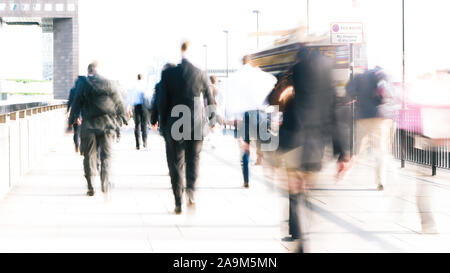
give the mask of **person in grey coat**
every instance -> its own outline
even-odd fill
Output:
[[[101,187],[103,193],[108,193],[110,186],[109,175],[112,149],[111,147],[113,138],[117,128],[126,122],[125,110],[122,100],[118,91],[113,83],[105,78],[97,74],[96,68],[97,64],[93,63],[88,66],[88,77],[79,77],[77,81],[77,92],[71,110],[68,122],[69,126],[74,123],[80,112],[83,112],[84,118],[81,127],[81,145],[80,149],[84,157],[83,165],[88,188],[87,196],[94,196],[94,191],[92,183],[92,178],[95,169],[100,169]]]
[[[74,134],[73,139],[75,147],[75,152],[77,153],[79,152],[80,142],[80,127],[82,119],[81,115],[80,117],[76,118],[75,122],[73,125],[73,130]],[[70,110],[75,98],[77,89],[75,84],[75,86],[71,88],[69,95],[67,106],[67,112],[70,112]]]

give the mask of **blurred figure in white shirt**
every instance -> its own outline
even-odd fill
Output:
[[[145,104],[146,96],[146,91],[147,89],[145,83],[144,83],[142,74],[138,74],[138,79],[134,87],[129,90],[128,95],[128,111],[132,111],[135,125],[135,130],[134,130],[136,142],[136,149],[140,151],[141,143],[141,133],[142,135],[142,144],[145,149],[147,146],[147,116]]]

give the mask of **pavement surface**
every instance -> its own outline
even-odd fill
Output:
[[[182,215],[173,214],[174,202],[168,172],[163,139],[154,131],[150,134],[147,149],[136,151],[133,128],[123,128],[121,142],[115,143],[111,178],[113,186],[109,200],[100,192],[100,180],[95,181],[96,196],[86,197],[86,184],[83,176],[82,157],[74,152],[72,135],[65,135],[41,161],[0,203],[0,252],[81,252],[232,253],[281,253],[295,251],[295,243],[283,240],[287,235],[288,200],[280,179],[282,172],[273,173],[270,169],[253,165],[256,157],[252,157],[250,189],[243,189],[238,146],[235,138],[216,132],[203,146],[195,207],[184,206]],[[318,183],[310,193],[308,214],[309,252],[450,252],[450,173],[439,169],[437,177],[430,177],[431,170],[407,164],[407,169],[399,169],[399,162],[393,161],[389,169],[389,181],[384,191],[376,191],[373,163],[368,158],[355,165],[341,182],[334,179],[335,163],[326,164]],[[426,234],[422,232],[421,219],[431,215],[435,218],[437,234]],[[426,204],[420,210],[418,204]]]

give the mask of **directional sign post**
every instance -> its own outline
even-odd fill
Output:
[[[350,56],[349,79],[352,80],[354,76],[354,63],[353,59],[354,55],[353,48],[353,44],[359,44],[364,42],[363,27],[363,23],[332,23],[330,29],[330,34],[331,44],[342,44],[349,45]],[[351,152],[353,155],[353,146],[354,140],[353,141],[354,124],[354,120],[352,120],[351,133],[350,135],[352,136],[350,140],[351,146]],[[352,111],[354,111],[354,104],[352,104]]]
[[[363,23],[332,23],[331,26],[330,32],[331,44],[349,44],[362,43],[364,42],[363,27]]]

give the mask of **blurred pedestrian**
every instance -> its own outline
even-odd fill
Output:
[[[142,74],[138,74],[137,81],[133,87],[129,90],[128,95],[128,104],[129,108],[132,108],[135,127],[134,131],[136,144],[136,149],[140,151],[141,143],[141,135],[142,137],[142,144],[144,148],[147,148],[147,128],[148,124],[147,111],[146,107],[144,106],[146,98],[146,87],[144,83]]]
[[[122,101],[126,101],[127,99],[127,92],[125,88],[123,88],[119,82],[120,81],[114,81],[113,84],[115,84],[118,90],[118,92]],[[120,142],[121,134],[121,127],[117,126],[116,131],[116,142],[118,143]],[[129,117],[128,115],[125,115],[126,119],[123,124],[128,123]]]
[[[72,124],[72,126],[74,134],[73,139],[75,147],[75,152],[77,153],[79,152],[80,144],[80,127],[82,120],[82,112],[79,117],[76,118],[74,124]],[[76,95],[77,89],[76,82],[75,80],[75,84],[71,89],[69,95],[67,106],[67,112],[69,113],[73,104]]]
[[[250,147],[251,141],[256,142],[257,154],[257,164],[261,163],[262,157],[260,137],[260,133],[261,123],[267,122],[266,114],[263,112],[266,98],[276,83],[276,78],[270,74],[265,72],[251,64],[251,60],[249,56],[246,56],[242,59],[243,67],[231,76],[229,80],[227,96],[227,112],[236,116],[239,121],[237,121],[235,127],[237,131],[235,135],[239,140],[241,155],[241,163],[244,183],[243,187],[248,189],[250,176],[249,166],[250,160]]]
[[[387,179],[387,170],[390,150],[393,142],[395,124],[393,120],[385,114],[388,112],[388,107],[381,108],[386,104],[387,97],[390,97],[389,89],[387,85],[387,76],[381,68],[377,67],[362,74],[356,75],[346,86],[347,93],[351,98],[356,100],[356,111],[355,152],[356,158],[360,157],[371,148],[375,156],[376,163],[375,174],[375,180],[378,190],[383,190]]]
[[[213,96],[216,102],[216,110],[217,110],[216,114],[216,118],[219,124],[223,125],[224,123],[224,98],[223,94],[220,90],[218,85],[218,81],[216,76],[212,75],[211,77],[210,75],[210,80],[212,87]]]
[[[308,252],[307,212],[312,210],[308,197],[309,191],[316,184],[318,175],[322,168],[322,163],[324,156],[325,147],[329,146],[334,148],[333,154],[338,157],[338,171],[342,170],[350,159],[345,145],[343,130],[339,127],[336,103],[336,92],[333,84],[331,63],[328,59],[315,51],[304,47],[297,52],[297,63],[293,66],[292,78],[294,93],[283,114],[283,120],[280,129],[280,145],[278,154],[282,163],[287,169],[287,176],[289,196],[289,229],[293,239],[298,241],[298,252]]]
[[[97,63],[91,63],[88,67],[88,77],[79,77],[77,81],[77,92],[70,112],[69,121],[69,126],[73,124],[81,112],[85,114],[81,127],[81,151],[84,156],[83,165],[88,188],[87,196],[93,196],[95,192],[92,183],[94,171],[97,167],[97,163],[100,162],[100,167],[101,188],[103,193],[108,194],[110,186],[109,176],[112,148],[112,139],[115,133],[117,126],[121,126],[123,122],[126,122],[124,105],[117,90],[112,82],[101,76],[97,72]]]
[[[433,193],[432,189],[433,187],[422,181],[418,180],[416,182],[416,200],[417,208],[420,218],[421,226],[421,230],[423,234],[439,234],[433,211],[432,202]],[[420,134],[416,134],[409,132],[411,142],[414,148],[419,150],[426,151],[432,151],[433,158],[439,149],[445,147],[444,144],[447,139],[430,139],[430,138]],[[419,177],[422,175],[417,169],[415,174]]]
[[[154,91],[154,93],[151,100],[150,113],[150,123],[153,127],[157,128],[160,122],[160,112],[159,110],[161,90],[162,88],[162,84],[160,80],[155,86]],[[175,67],[175,65],[171,63],[166,63],[168,64],[165,64],[162,70],[163,73],[167,69]]]
[[[205,134],[204,130],[204,104],[201,100],[201,94],[207,101],[208,106],[215,105],[215,103],[209,81],[206,74],[192,64],[187,58],[187,54],[189,47],[189,42],[186,42],[181,45],[182,61],[175,67],[169,68],[163,72],[161,81],[162,87],[160,97],[160,105],[159,109],[162,129],[166,145],[166,152],[172,187],[175,199],[175,213],[179,215],[182,211],[182,196],[184,191],[183,182],[184,178],[183,165],[185,169],[186,189],[187,200],[189,205],[196,203],[194,198],[195,184],[198,176],[200,153],[202,149],[203,139]],[[209,117],[211,127],[214,123],[214,112]],[[180,112],[182,115],[180,118],[173,115]]]
[[[213,75],[209,77],[210,85],[211,85],[212,95],[216,104],[215,108],[216,110],[215,114],[215,118],[216,122],[220,125],[222,121],[222,117],[219,113],[218,109],[220,106],[219,102],[221,102],[221,100],[219,90],[217,84],[217,78]],[[208,126],[206,126],[210,128],[206,128],[206,132],[204,140],[204,145],[208,146],[212,149],[215,149],[215,138],[216,134],[215,125],[214,128]],[[206,98],[204,98],[204,104],[206,108],[208,106],[208,102]],[[208,124],[208,118],[210,117],[205,116],[206,121],[205,124]]]

